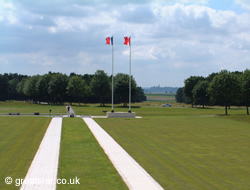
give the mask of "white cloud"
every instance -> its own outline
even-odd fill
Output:
[[[90,64],[93,59],[87,52],[83,52],[81,51],[76,57],[78,63],[79,63],[84,66],[86,66]]]
[[[232,11],[220,11],[207,7],[208,1],[189,1],[185,0],[173,1],[150,1],[146,3],[142,1],[126,3],[125,1],[108,4],[112,1],[98,1],[98,4],[91,1],[81,4],[76,1],[73,5],[66,1],[62,1],[54,12],[46,2],[39,4],[39,6],[10,3],[0,0],[0,4],[4,3],[5,8],[0,7],[0,25],[2,36],[5,36],[1,42],[4,46],[0,46],[1,62],[16,64],[16,68],[29,72],[28,67],[36,65],[40,72],[52,71],[69,73],[74,72],[94,73],[98,69],[103,69],[110,74],[111,46],[105,46],[105,37],[114,35],[116,73],[127,71],[129,48],[123,45],[123,37],[132,35],[132,51],[133,75],[140,80],[139,85],[146,86],[157,85],[152,83],[158,80],[166,82],[166,85],[177,84],[182,85],[184,78],[193,75],[206,75],[212,72],[217,72],[222,68],[228,69],[243,70],[249,65],[250,35],[250,14],[246,12],[241,14]],[[0,72],[13,72],[15,67],[6,67]],[[174,78],[170,80],[165,79],[166,75]],[[152,81],[146,74],[156,78]],[[53,2],[54,6],[60,2]],[[144,72],[140,72],[143,65]],[[30,70],[31,75],[35,70]]]
[[[159,4],[166,4],[166,3],[171,5],[174,4],[194,4],[203,5],[208,4],[208,1],[210,0],[167,0],[169,1],[163,0],[152,0],[152,2],[157,2]]]
[[[242,32],[236,35],[240,40],[244,40],[245,41],[250,42],[250,34],[245,32]]]
[[[16,9],[14,5],[13,7],[13,4],[8,2],[5,2],[5,0],[0,0],[0,10],[7,10],[5,9],[10,10],[15,10]]]
[[[11,12],[9,12],[8,14],[7,12],[6,18],[10,24],[14,24],[18,22],[18,18]]]
[[[236,0],[236,3],[240,4],[243,9],[245,9],[250,10],[250,1],[246,0]]]
[[[57,31],[55,27],[50,27],[49,26],[48,31],[55,34]]]
[[[5,0],[0,0],[0,21],[6,20],[9,22],[7,23],[13,24],[17,23],[18,19],[16,15],[15,14],[15,10],[16,10],[15,6],[11,3],[3,1]]]

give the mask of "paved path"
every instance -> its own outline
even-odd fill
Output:
[[[62,119],[63,118],[53,118],[47,130],[38,150],[33,160],[31,165],[25,178],[25,181],[28,183],[22,185],[21,190],[55,190],[56,188],[57,171],[58,167],[59,155],[61,135]]]
[[[141,166],[108,134],[92,119],[90,118],[83,118],[83,119],[88,126],[99,143],[119,173],[127,185],[129,189],[138,190],[150,190],[163,189]]]

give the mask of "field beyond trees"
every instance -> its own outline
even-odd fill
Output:
[[[147,97],[147,101],[152,102],[152,101],[155,102],[161,102],[166,103],[164,102],[168,103],[167,102],[169,103],[176,102],[175,95],[176,94],[160,93],[146,93],[145,96]]]

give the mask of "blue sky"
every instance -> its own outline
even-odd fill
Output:
[[[213,72],[218,72],[223,69],[242,71],[249,67],[250,61],[250,1],[242,0],[140,0],[87,0],[83,1],[73,0],[38,1],[24,0],[20,1],[14,0],[0,0],[0,73],[16,73],[31,75],[44,74],[50,71],[69,74],[73,72],[80,74],[93,74],[100,69],[111,75],[111,46],[105,45],[105,38],[114,35],[114,51],[115,73],[129,73],[129,47],[122,44],[125,36],[132,36],[132,73],[139,86],[146,87],[158,85],[165,86],[180,87],[184,85],[184,80],[190,76],[206,76]]]

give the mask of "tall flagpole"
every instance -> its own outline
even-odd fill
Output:
[[[113,51],[114,43],[114,39],[112,35],[112,41],[111,39],[112,47],[112,108],[111,112],[114,112],[113,106],[114,100],[114,56]]]
[[[131,40],[132,42],[131,37],[130,35],[129,41],[130,45],[129,43],[130,47],[130,70],[129,74],[130,72],[129,79],[129,111],[127,112],[131,113]]]

